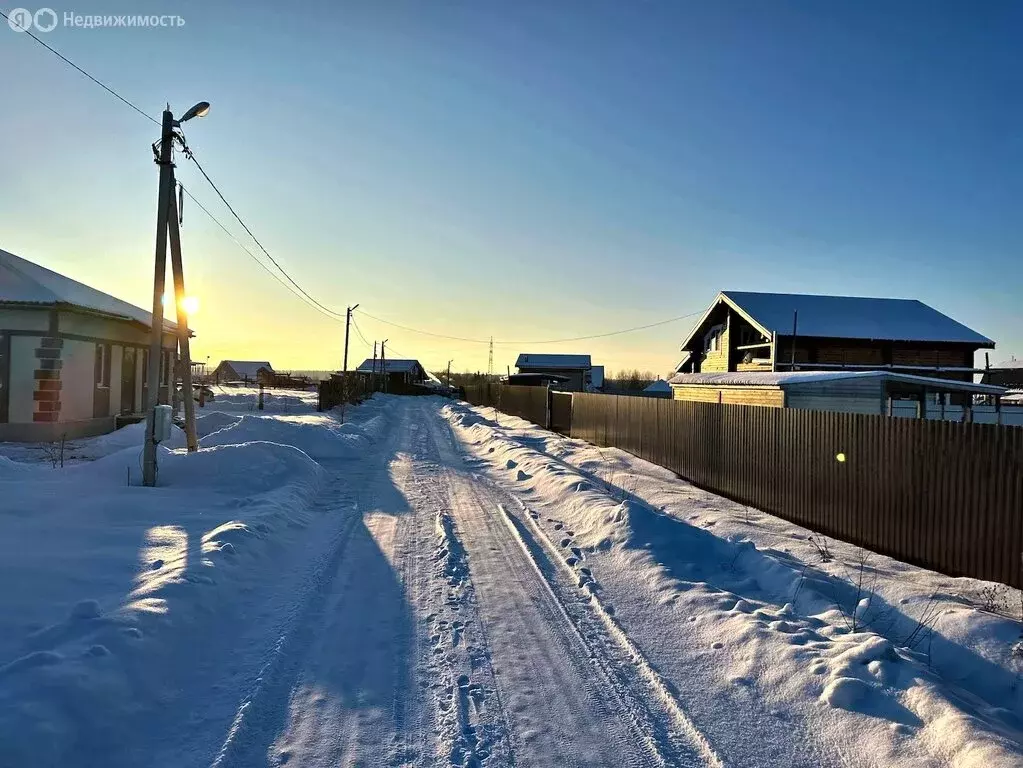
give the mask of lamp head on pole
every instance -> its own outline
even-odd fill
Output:
[[[183,123],[196,117],[205,117],[209,112],[211,106],[209,102],[203,101],[196,104],[186,112],[184,114],[181,118],[176,121],[177,125],[181,125]]]

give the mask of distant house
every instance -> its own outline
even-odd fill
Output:
[[[213,379],[218,384],[230,382],[243,382],[249,384],[269,384],[275,373],[273,367],[268,361],[250,361],[224,360],[216,368],[213,373]]]
[[[974,409],[974,394],[995,400],[998,405],[988,408],[994,422],[1001,397],[1007,393],[1006,388],[958,380],[944,379],[887,371],[836,371],[734,372],[677,374],[668,380],[676,400],[868,414],[884,414],[935,419],[959,420]]]
[[[667,381],[660,379],[647,386],[641,394],[648,397],[655,397],[672,398],[672,387]]]
[[[553,385],[555,389],[580,392],[587,391],[593,388],[594,367],[591,362],[591,355],[561,354],[519,354],[515,364],[519,374],[545,374],[567,378],[565,382]],[[603,367],[598,365],[600,385],[603,385]]]
[[[682,358],[675,373],[772,372],[791,370],[889,370],[971,381],[974,368],[974,354],[978,349],[995,347],[993,341],[917,300],[728,291],[720,293],[681,343]]]
[[[101,434],[115,429],[118,415],[137,417],[145,410],[152,313],[0,249],[0,440],[20,441],[53,440]],[[177,362],[177,325],[164,319],[159,400],[168,403],[172,373]]]
[[[982,379],[984,383],[1007,387],[1016,390],[1023,390],[1023,361],[1014,357],[993,367],[990,371],[985,373]]]
[[[356,374],[381,376],[386,375],[389,384],[421,384],[428,379],[428,374],[418,360],[412,359],[388,359],[384,362],[378,359],[368,358],[356,369]]]

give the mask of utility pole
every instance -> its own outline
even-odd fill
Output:
[[[170,201],[169,234],[178,331],[178,343],[181,351],[182,371],[182,385],[184,400],[186,441],[188,452],[197,452],[198,446],[191,369],[190,344],[187,312],[184,306],[185,290],[178,212],[177,204],[172,193]],[[172,167],[171,172],[173,184],[174,179]]]
[[[360,304],[355,305],[347,308],[346,318],[345,337],[343,365],[343,372],[347,374],[349,338],[349,330],[353,312]]]
[[[377,343],[378,342],[374,341],[373,356],[372,371],[372,375],[371,382],[372,380],[373,389],[375,390],[377,381],[376,377],[377,373]]]
[[[156,161],[160,168],[159,175],[158,203],[153,298],[148,369],[146,376],[148,391],[146,406],[146,429],[143,450],[143,483],[147,486],[155,486],[157,471],[157,444],[155,440],[155,421],[160,389],[163,329],[163,297],[165,288],[167,243],[172,205],[174,181],[172,159],[172,149],[175,136],[174,129],[192,118],[206,116],[210,107],[209,102],[199,102],[187,111],[179,121],[175,119],[168,105],[162,116],[160,145]]]
[[[156,482],[157,444],[154,440],[155,426],[155,409],[159,401],[160,365],[162,354],[163,320],[163,300],[166,272],[166,256],[170,202],[173,192],[172,153],[174,119],[169,107],[162,114],[162,128],[159,155],[157,162],[160,168],[159,179],[155,264],[149,359],[147,375],[148,397],[146,405],[146,429],[143,450],[143,483],[147,486],[154,486]]]
[[[388,340],[387,338],[381,342],[381,371],[383,375],[383,391],[386,392],[388,387],[388,376],[386,366],[385,346]]]
[[[488,375],[491,380],[493,377],[493,337],[491,337],[489,347]]]
[[[451,363],[454,361],[449,360],[447,364],[447,384],[449,388],[451,385]]]

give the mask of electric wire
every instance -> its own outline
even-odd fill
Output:
[[[605,338],[657,327],[701,314],[703,310],[640,326],[603,333],[558,339],[517,341],[469,338],[437,333],[404,325],[378,317],[360,309],[365,316],[376,321],[414,333],[439,338],[480,344],[509,345],[544,345]],[[205,170],[181,135],[183,152],[195,165],[207,182],[252,240],[271,262],[299,293],[294,294],[330,318],[340,322],[344,315],[322,304],[309,294],[280,264],[261,243]],[[12,25],[16,25],[34,41],[72,68],[148,120],[158,125],[162,123],[132,102],[76,64],[16,21],[12,21],[7,13],[0,9],[0,15]],[[293,293],[295,292],[261,261],[196,199],[187,188],[182,187],[186,195],[239,246],[265,270]]]
[[[154,118],[136,105],[74,63],[34,34],[31,30],[25,27],[17,21],[11,20],[6,12],[0,9],[0,15],[12,25],[17,25],[26,35],[60,59],[65,63],[90,80],[101,87],[116,98],[144,117],[157,125],[161,125],[160,121]]]

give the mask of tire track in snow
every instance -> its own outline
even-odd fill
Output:
[[[634,680],[631,655],[594,621],[580,626],[568,610],[559,588],[554,588],[498,501],[512,496],[480,477],[465,473],[463,456],[455,447],[453,433],[442,430],[446,423],[438,414],[431,414],[431,432],[446,467],[449,492],[460,518],[466,521],[476,542],[470,558],[483,557],[482,565],[495,558],[482,555],[488,550],[500,552],[499,559],[508,571],[503,578],[529,595],[536,618],[521,617],[517,622],[526,621],[520,628],[515,621],[516,632],[530,633],[545,662],[544,670],[536,667],[531,656],[519,660],[532,666],[535,672],[525,680],[540,681],[540,689],[545,691],[537,705],[547,708],[542,720],[552,728],[558,721],[569,727],[580,727],[584,721],[573,722],[575,715],[548,708],[555,703],[574,711],[574,697],[563,698],[545,683],[564,661],[569,661],[565,674],[556,675],[562,686],[578,674],[577,680],[569,685],[585,698],[589,717],[598,721],[612,743],[633,742],[635,750],[619,749],[612,754],[604,753],[598,760],[614,764],[678,766],[721,765],[714,759],[709,759],[691,740],[674,735],[669,714],[649,707],[645,700],[649,693],[642,681]],[[567,599],[578,609],[586,610],[574,586]],[[519,610],[530,611],[526,603]],[[580,735],[572,733],[570,740]]]
[[[676,722],[680,733],[700,752],[706,765],[716,768],[724,768],[723,760],[696,725],[689,717],[664,680],[649,662],[619,623],[606,609],[596,592],[591,592],[589,604],[606,629],[609,635],[634,661],[636,669]],[[527,513],[525,522],[547,551],[547,556],[555,562],[573,579],[577,578],[576,572],[532,516]],[[501,511],[510,529],[530,558],[536,564],[516,525],[523,523],[500,505]],[[526,506],[516,499],[523,511],[530,512]],[[537,564],[537,570],[543,578],[541,570]]]
[[[430,644],[417,641],[416,663],[421,682],[414,692],[433,690],[432,710],[420,712],[419,721],[433,718],[433,750],[428,752],[428,729],[420,729],[422,763],[415,764],[476,767],[484,765],[514,766],[514,756],[507,738],[509,731],[500,692],[492,669],[485,627],[479,615],[467,557],[450,514],[446,487],[438,480],[441,470],[436,462],[431,435],[424,420],[418,430],[413,454],[399,465],[402,486],[419,532],[425,528],[427,515],[433,519],[435,547],[427,554],[428,538],[419,533],[415,536],[417,556],[415,590],[409,597],[418,612],[423,637],[430,636]],[[430,570],[422,568],[428,561]]]

